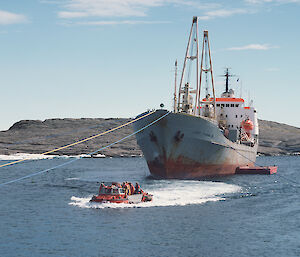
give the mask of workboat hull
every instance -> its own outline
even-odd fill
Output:
[[[130,195],[125,198],[109,198],[111,199],[104,198],[101,195],[97,196],[93,196],[90,202],[105,203],[120,203],[131,204],[135,204],[143,202],[147,202],[152,201],[153,196],[147,193],[143,194],[138,194]]]
[[[137,141],[143,153],[148,165],[150,172],[154,177],[159,178],[190,179],[194,179],[219,175],[230,175],[235,173],[237,167],[247,165],[252,168],[256,158],[257,148],[257,144],[250,146],[233,142],[227,139],[223,134],[214,120],[203,117],[199,117],[183,113],[169,113],[166,117],[140,132],[136,135]],[[157,110],[156,112],[134,123],[134,130],[136,131],[146,126],[160,117],[168,113],[166,110]]]

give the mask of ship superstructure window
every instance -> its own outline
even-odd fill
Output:
[[[221,107],[224,107],[224,104],[221,104]]]
[[[234,104],[231,104],[231,107],[234,107]]]
[[[234,115],[236,116],[237,119],[238,117],[238,115]]]
[[[239,105],[240,104],[235,104],[235,107],[238,107]]]
[[[227,117],[228,117],[227,113],[226,116]]]
[[[229,104],[226,104],[226,107],[229,107]]]
[[[218,107],[220,107],[220,104],[215,105]]]

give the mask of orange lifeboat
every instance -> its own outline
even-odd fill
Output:
[[[247,136],[248,137],[243,136],[242,139],[242,141],[247,141],[251,138],[251,134],[250,131],[253,130],[254,126],[253,122],[248,118],[247,119],[242,121],[241,124],[241,126],[244,130]]]
[[[132,184],[127,182],[123,182],[123,184],[116,182],[108,183],[102,182],[99,189],[99,193],[98,195],[94,195],[90,201],[91,202],[108,203],[106,202],[113,203],[134,203],[152,201],[152,195],[149,194],[145,192],[139,188],[139,190],[134,190],[134,188]]]
[[[247,132],[251,132],[249,131],[253,130],[254,126],[253,122],[249,119],[247,119],[241,122],[241,127]]]

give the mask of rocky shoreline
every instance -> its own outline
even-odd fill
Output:
[[[36,120],[24,120],[17,122],[6,131],[0,131],[0,155],[10,155],[20,153],[28,153],[39,154],[71,143],[91,136],[108,130],[128,122],[131,119],[117,118],[111,118],[107,119],[99,118],[91,119],[93,118],[71,119],[68,118],[64,119],[48,119],[44,121]],[[300,151],[300,128],[295,127],[273,121],[259,120],[259,128],[260,130],[258,155],[298,155]],[[76,155],[87,154],[118,140],[134,132],[131,125],[123,128],[78,145],[58,151],[51,154],[60,155]],[[137,144],[135,137],[133,136],[100,152],[103,155],[110,157],[124,157],[141,156],[142,153]]]

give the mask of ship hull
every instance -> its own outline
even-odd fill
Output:
[[[157,178],[188,179],[194,179],[222,175],[230,175],[235,174],[236,168],[240,166],[254,166],[257,150],[257,144],[253,146],[249,146],[232,142],[225,137],[218,127],[215,121],[202,117],[198,117],[183,113],[169,113],[168,115],[151,126],[143,130],[136,135],[137,141],[143,153],[148,165],[151,174]],[[166,114],[167,110],[158,110],[153,114],[148,116],[134,123],[134,130],[136,131],[146,126],[160,117]]]

